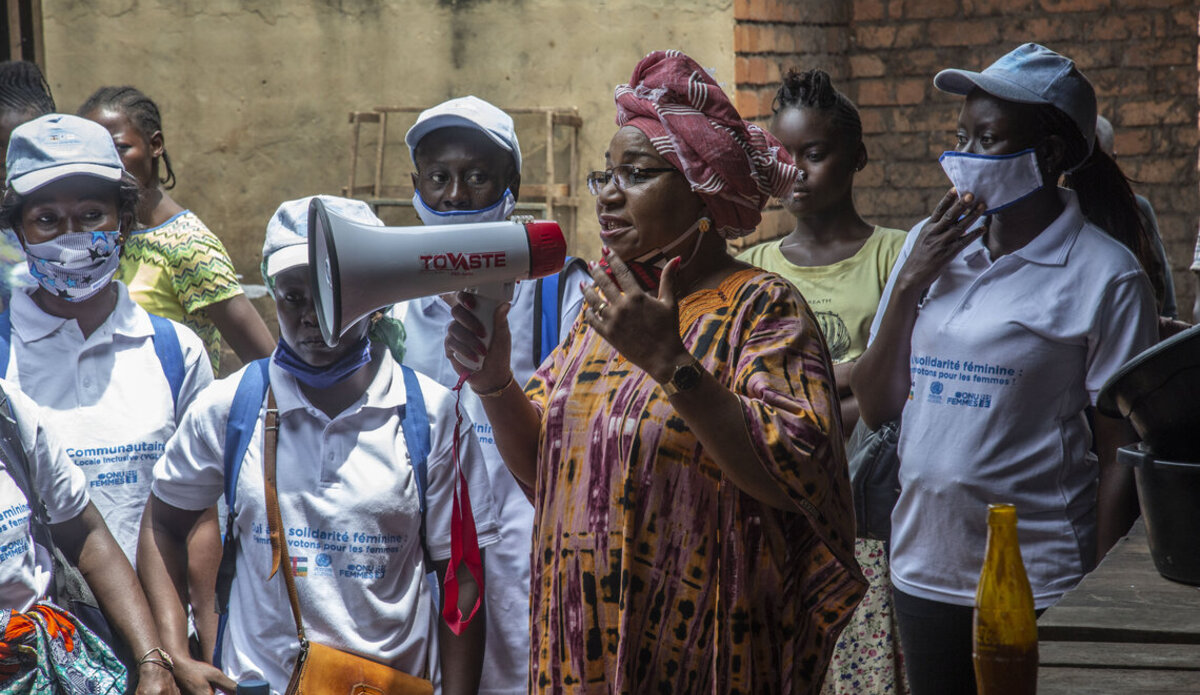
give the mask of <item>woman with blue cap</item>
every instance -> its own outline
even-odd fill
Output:
[[[1081,578],[1128,528],[1137,511],[1130,474],[1116,465],[1115,449],[1136,439],[1125,424],[1093,412],[1099,388],[1118,367],[1156,341],[1155,294],[1139,259],[1153,258],[1130,188],[1112,159],[1093,146],[1096,117],[1095,91],[1071,60],[1037,44],[1024,44],[982,71],[944,70],[935,77],[935,87],[967,96],[958,119],[956,149],[940,159],[954,187],[910,234],[886,286],[872,330],[873,341],[854,369],[851,380],[865,421],[872,426],[903,417],[899,447],[901,494],[892,515],[892,570],[896,610],[908,677],[914,693],[975,693],[971,653],[972,607],[986,544],[988,503],[1013,502],[1019,515],[1020,542],[1037,609],[1049,607]],[[1094,436],[1099,459],[1088,454]]]
[[[132,224],[138,193],[104,128],[74,116],[48,114],[14,128],[7,151],[7,189],[0,204],[0,226],[15,229],[37,285],[13,293],[10,311],[0,318],[0,369],[11,408],[19,443],[5,436],[4,471],[0,478],[0,590],[8,613],[0,617],[0,688],[7,692],[119,692],[125,687],[125,670],[102,643],[70,614],[50,602],[70,599],[61,586],[62,569],[51,560],[56,545],[87,580],[115,634],[112,645],[136,669],[139,692],[174,692],[171,655],[162,650],[149,608],[132,570],[142,506],[148,495],[148,472],[175,424],[176,414],[213,377],[199,340],[186,329],[168,322],[155,324],[114,280],[122,239]]]

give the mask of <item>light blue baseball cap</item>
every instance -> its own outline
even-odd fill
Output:
[[[107,129],[93,121],[68,114],[47,114],[19,126],[12,131],[6,157],[6,186],[23,195],[64,177],[79,174],[93,176],[115,182],[121,179],[124,169],[112,138]]]
[[[1026,43],[1005,55],[980,72],[955,69],[941,70],[934,78],[934,86],[945,92],[967,95],[975,86],[1000,99],[1022,103],[1052,105],[1069,116],[1084,137],[1090,149],[1094,145],[1097,104],[1094,88],[1072,60],[1036,43]]]
[[[272,278],[287,269],[309,263],[307,244],[309,209],[312,198],[319,198],[328,210],[340,216],[364,225],[383,226],[383,222],[375,215],[370,206],[363,201],[328,195],[318,195],[285,202],[280,205],[268,223],[263,249],[263,274],[265,279]]]
[[[405,139],[415,164],[415,151],[421,139],[430,132],[447,127],[465,127],[480,131],[498,146],[513,156],[517,175],[521,172],[522,158],[513,120],[507,113],[488,102],[472,95],[449,100],[421,112],[413,126],[407,131]]]

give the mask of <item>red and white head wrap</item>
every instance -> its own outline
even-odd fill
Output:
[[[784,196],[792,189],[798,171],[780,141],[759,126],[743,120],[721,88],[694,60],[678,51],[654,51],[640,61],[633,71],[629,84],[617,86],[614,96],[617,108],[617,126],[634,126],[646,135],[658,153],[682,172],[694,191],[703,199],[718,232],[726,239],[740,237],[753,232],[761,220],[761,211],[771,196]]]

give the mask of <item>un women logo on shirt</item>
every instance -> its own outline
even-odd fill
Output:
[[[935,381],[930,382],[929,391],[928,402],[938,404],[942,402],[942,395],[944,388],[944,384],[940,381]]]

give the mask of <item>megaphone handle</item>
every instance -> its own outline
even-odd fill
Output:
[[[494,331],[494,321],[495,311],[504,300],[481,293],[472,294],[475,306],[469,310],[483,326],[485,332],[481,339],[485,347],[490,347],[491,341]],[[473,358],[456,353],[457,360],[473,372],[477,371],[481,368],[484,357]]]

